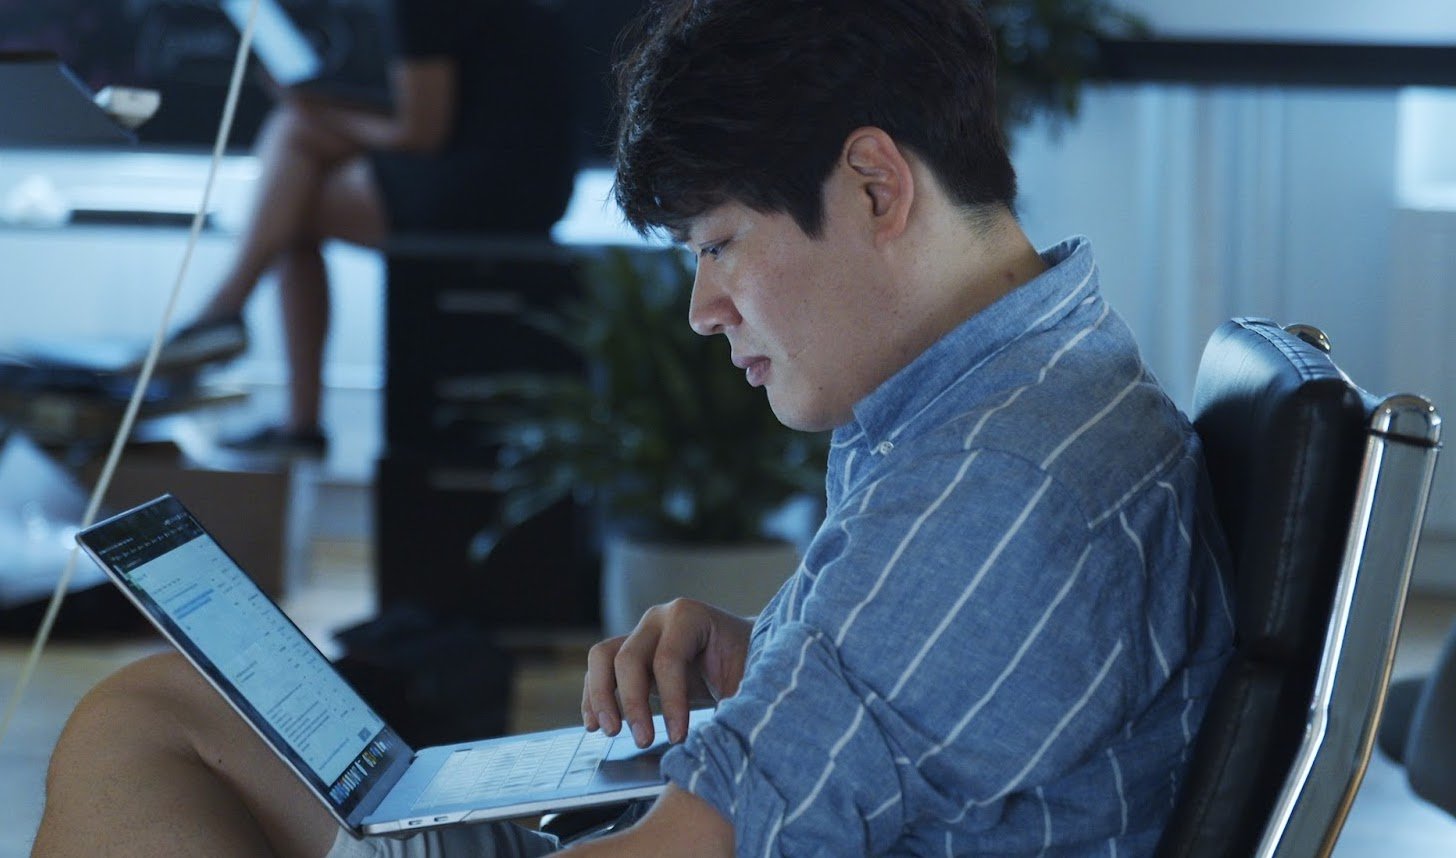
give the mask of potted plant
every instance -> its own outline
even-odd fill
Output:
[[[586,371],[575,374],[529,373],[497,375],[476,390],[498,451],[495,486],[501,494],[500,530],[514,526],[570,495],[596,512],[601,525],[603,562],[603,624],[609,635],[628,631],[646,608],[679,595],[691,595],[743,613],[756,613],[797,565],[794,544],[773,536],[769,519],[797,497],[822,497],[827,436],[792,431],[777,422],[762,392],[749,387],[732,363],[726,338],[697,336],[687,323],[693,273],[683,251],[608,248],[583,260],[581,298],[530,321],[581,356]]]
[[[998,111],[1003,129],[1010,132],[1039,116],[1048,116],[1054,125],[1079,113],[1081,88],[1100,63],[1100,41],[1114,37],[1148,37],[1149,29],[1143,18],[1118,8],[1108,0],[982,0],[994,34],[998,56]]]

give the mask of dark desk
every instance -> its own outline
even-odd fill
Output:
[[[481,558],[476,537],[491,524],[500,499],[489,485],[495,452],[473,407],[450,391],[469,388],[469,378],[517,370],[583,371],[578,359],[562,345],[524,321],[524,312],[550,307],[578,292],[576,263],[582,252],[536,237],[435,235],[399,237],[386,248],[385,449],[376,471],[375,490],[377,580],[381,606],[410,602],[447,615],[465,616],[502,629],[595,626],[598,614],[597,565],[590,543],[587,516],[573,504],[561,504],[506,536],[487,558]]]
[[[5,117],[0,126],[0,145],[46,147],[61,145],[70,146],[114,146],[133,144],[136,138],[95,103],[89,90],[55,55],[43,52],[25,53],[0,53],[0,115]]]

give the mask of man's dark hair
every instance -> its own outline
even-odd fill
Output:
[[[790,214],[806,235],[818,236],[823,223],[823,187],[852,129],[878,126],[929,166],[955,203],[973,212],[995,205],[1012,206],[1016,182],[996,113],[994,38],[976,0],[655,0],[623,42],[633,47],[618,63],[618,125],[615,196],[629,223],[640,232],[662,227],[680,238],[689,220],[731,200],[762,212]]]

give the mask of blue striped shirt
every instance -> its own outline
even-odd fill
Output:
[[[1150,854],[1171,808],[1199,721],[1232,642],[1232,616],[1219,569],[1227,561],[1222,536],[1211,517],[1198,438],[1143,364],[1129,331],[1100,295],[1091,247],[1075,238],[1043,253],[1050,269],[962,324],[856,406],[854,420],[834,432],[827,479],[827,515],[797,570],[757,620],[742,688],[707,725],[663,760],[668,779],[711,803],[733,823],[740,856],[961,855],[1130,856]]]

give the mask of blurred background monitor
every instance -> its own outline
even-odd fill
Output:
[[[165,149],[209,148],[216,132],[239,35],[213,0],[0,0],[0,51],[52,50],[94,91],[111,84],[156,89],[163,95],[160,111],[137,132],[142,146]],[[562,12],[567,46],[561,58],[574,82],[575,96],[572,104],[541,104],[541,110],[572,111],[579,155],[584,167],[610,164],[611,106],[610,59],[616,36],[642,6],[642,0],[539,0]],[[385,0],[282,0],[288,10],[337,75],[366,84],[382,80],[389,49]],[[235,149],[248,149],[271,103],[256,74],[250,74],[240,100],[231,143]]]

